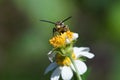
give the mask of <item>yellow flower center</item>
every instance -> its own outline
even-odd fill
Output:
[[[65,33],[68,39],[72,39],[73,37],[73,32],[68,31]]]
[[[66,39],[67,39],[71,40],[73,36],[73,32],[68,31],[66,32],[60,34],[62,35],[57,35],[53,37],[53,38],[48,41],[50,41],[50,45],[51,44],[55,47],[59,47],[67,45],[66,44]]]
[[[50,40],[50,44],[51,44],[55,47],[60,47],[65,45],[65,40],[64,35],[58,35],[56,36],[51,39]]]
[[[72,61],[68,58],[70,57],[62,56],[61,54],[57,54],[56,57],[56,63],[61,66],[70,66],[71,62]],[[73,60],[74,59],[76,59],[76,57],[74,53],[72,55]]]

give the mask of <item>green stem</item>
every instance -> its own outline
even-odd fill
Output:
[[[69,57],[75,69],[77,78],[78,80],[82,80],[81,76],[79,74],[78,70],[74,61],[70,55]]]

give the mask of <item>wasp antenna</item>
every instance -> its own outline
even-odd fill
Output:
[[[72,17],[73,16],[71,16],[67,18],[62,21],[62,23],[66,21]]]
[[[39,21],[51,23],[53,24],[55,24],[57,23],[45,20],[41,20]]]

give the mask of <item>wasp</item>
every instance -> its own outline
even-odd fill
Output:
[[[53,35],[55,36],[56,35],[60,35],[62,33],[69,31],[69,27],[66,25],[64,25],[64,22],[71,18],[71,17],[72,16],[68,17],[65,19],[61,21],[54,22],[45,20],[41,20],[39,21],[46,22],[56,25],[55,26],[53,29]]]

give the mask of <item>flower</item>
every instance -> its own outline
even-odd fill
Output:
[[[78,38],[78,34],[77,33],[73,33],[73,32],[68,31],[66,32],[60,34],[62,35],[57,35],[53,37],[53,38],[49,40],[50,44],[51,44],[56,48],[66,46],[66,44],[68,44],[77,39]]]
[[[50,44],[51,44],[55,47],[60,47],[65,45],[65,35],[63,34],[59,35],[56,36],[51,39],[50,40]]]
[[[51,80],[59,80],[61,74],[62,79],[65,80],[70,80],[73,76],[73,71],[77,72],[76,71],[74,67],[69,58],[70,57],[59,55],[61,54],[56,54],[56,57],[55,62],[53,62],[49,65],[45,71],[45,74],[54,69],[54,70],[51,76]],[[78,70],[79,74],[80,75],[84,74],[86,72],[87,68],[86,64],[82,61],[77,58],[86,57],[90,59],[94,57],[94,54],[90,53],[89,50],[91,50],[87,47],[73,47],[72,59],[73,59]],[[51,50],[49,53],[50,54],[52,54]],[[51,56],[51,60],[53,57],[55,56]]]

